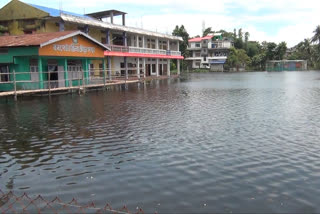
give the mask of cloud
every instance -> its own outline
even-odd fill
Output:
[[[191,0],[161,0],[159,1],[149,0],[67,0],[69,1],[56,0],[49,1],[43,0],[23,0],[26,2],[58,8],[59,2],[63,2],[63,9],[82,14],[85,8],[86,12],[92,12],[110,9],[116,9],[123,10],[128,13],[127,18],[127,25],[135,27],[142,27],[146,29],[170,34],[176,25],[184,25],[191,36],[201,35],[202,31],[202,24],[204,20],[207,27],[211,27],[215,30],[225,29],[232,32],[234,28],[243,28],[243,31],[249,31],[252,40],[265,41],[263,40],[278,42],[283,41],[287,41],[288,45],[292,46],[307,38],[311,37],[313,31],[319,23],[320,13],[320,4],[315,0],[280,0],[276,1],[264,0],[222,0],[218,1],[206,0],[199,1]],[[0,0],[0,6],[4,5],[9,1]]]

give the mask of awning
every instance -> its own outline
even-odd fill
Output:
[[[111,56],[126,57],[143,58],[150,58],[167,59],[178,59],[182,60],[185,58],[182,56],[177,56],[167,55],[149,54],[137,53],[119,52],[105,51],[104,54],[106,56]]]

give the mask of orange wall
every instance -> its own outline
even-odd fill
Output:
[[[86,38],[82,36],[79,35],[75,37],[79,38],[78,39],[78,43],[73,43],[73,39],[72,37],[43,47],[39,49],[39,55],[42,56],[56,56],[77,57],[85,57],[100,58],[104,58],[104,49]],[[56,50],[55,51],[54,46],[58,47],[62,47],[59,45],[73,45],[79,47],[81,44],[83,47],[87,47],[94,48],[94,52],[89,51],[85,52],[76,52],[61,50]]]

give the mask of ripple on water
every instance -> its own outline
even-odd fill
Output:
[[[75,197],[81,203],[95,201],[96,205],[102,207],[108,202],[115,208],[121,208],[125,203],[132,211],[141,206],[146,212],[172,213],[252,212],[269,213],[278,212],[295,213],[320,211],[318,204],[320,161],[320,145],[318,141],[320,130],[320,72],[306,72],[223,74],[193,74],[179,80],[153,81],[147,84],[130,85],[127,90],[120,87],[107,92],[92,92],[83,96],[65,95],[52,97],[50,101],[45,98],[29,98],[20,100],[13,109],[6,104],[0,104],[0,158],[0,188],[4,191],[13,190],[19,193],[26,192],[36,195],[40,194],[51,199],[57,196],[68,202]]]

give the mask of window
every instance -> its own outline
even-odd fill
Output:
[[[195,47],[200,47],[200,43],[195,43]]]
[[[0,82],[9,82],[9,69],[8,65],[1,65],[0,68]]]
[[[0,55],[4,55],[8,54],[8,49],[4,48],[0,48]]]
[[[101,40],[102,45],[103,44],[107,44],[106,39],[107,38],[102,37]]]
[[[82,65],[80,60],[68,60],[68,68],[67,68],[69,73],[68,78],[72,80],[75,80],[81,78],[80,73],[81,70],[82,72]]]

